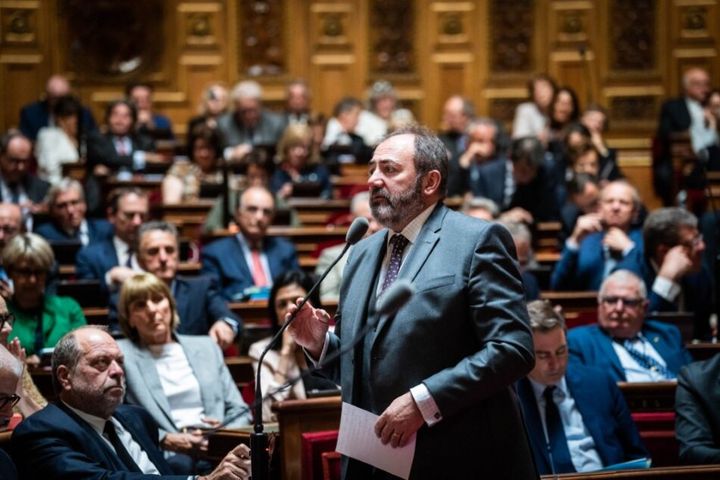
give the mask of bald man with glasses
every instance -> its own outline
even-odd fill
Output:
[[[646,382],[674,380],[681,367],[692,361],[690,354],[684,347],[680,332],[675,325],[655,320],[646,320],[645,315],[648,307],[647,292],[643,280],[629,270],[618,270],[607,277],[601,286],[598,297],[598,323],[571,329],[568,334],[571,361],[605,370],[617,381],[638,382]]]

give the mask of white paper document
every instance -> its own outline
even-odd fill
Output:
[[[336,449],[339,453],[366,463],[392,474],[405,479],[409,478],[411,468],[414,456],[416,443],[416,435],[414,435],[404,447],[393,448],[390,444],[384,445],[374,432],[374,426],[378,418],[377,415],[354,406],[343,401],[338,441]]]

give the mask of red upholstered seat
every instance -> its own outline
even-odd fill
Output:
[[[654,467],[679,465],[678,452],[679,447],[675,435],[675,412],[637,412],[631,415],[638,428],[641,437],[652,458],[652,464]]]
[[[324,452],[321,457],[322,459],[323,476],[323,480],[341,480],[341,455],[337,452]]]
[[[322,454],[328,452],[334,452],[337,443],[338,433],[337,429],[331,431],[326,431],[303,433],[301,436],[301,446],[302,458],[301,462],[302,468],[302,480],[323,480],[323,465]],[[330,477],[339,479],[339,461],[337,477]]]

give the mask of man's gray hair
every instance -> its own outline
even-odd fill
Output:
[[[369,205],[369,191],[363,191],[356,194],[352,197],[350,208],[351,213],[355,216],[357,216],[357,210],[363,205]]]
[[[234,102],[241,99],[254,99],[261,100],[262,96],[262,88],[258,82],[251,80],[246,80],[240,82],[235,85],[232,91],[231,96]]]
[[[514,240],[525,240],[530,245],[532,245],[532,235],[528,227],[524,223],[518,222],[499,222],[504,226],[505,226],[511,235]]]
[[[463,202],[462,211],[464,214],[471,210],[478,209],[486,210],[493,218],[497,218],[500,214],[500,210],[496,202],[491,199],[484,197],[473,197]]]
[[[598,301],[603,297],[608,284],[611,282],[617,282],[625,284],[629,284],[637,286],[638,294],[643,300],[647,298],[647,290],[644,281],[637,275],[630,270],[620,269],[610,274],[602,283],[598,293]]]
[[[54,348],[51,359],[52,384],[56,394],[60,394],[62,388],[59,381],[57,373],[59,366],[63,365],[71,371],[75,368],[81,358],[82,352],[79,348],[76,337],[76,332],[81,329],[94,329],[103,331],[108,333],[108,328],[101,325],[86,325],[73,330],[63,336],[57,343]]]
[[[622,179],[617,179],[619,180],[614,180],[608,183],[601,189],[600,194],[600,198],[602,202],[603,194],[611,185],[625,185],[630,189],[631,193],[634,211],[636,215],[640,210],[642,205],[642,201],[639,193],[636,187],[626,180]]]
[[[440,139],[431,131],[427,128],[419,125],[409,125],[398,129],[387,135],[383,140],[384,141],[390,138],[401,135],[414,135],[414,164],[418,177],[426,174],[433,170],[439,171],[441,177],[438,191],[443,199],[446,195],[448,175],[448,164],[449,162],[447,149]]]
[[[85,196],[82,184],[77,179],[66,177],[61,179],[58,183],[52,186],[49,190],[47,196],[47,200],[50,207],[54,207],[58,196],[71,190],[74,190],[78,192],[82,201],[85,201]]]
[[[550,302],[546,300],[535,300],[528,303],[527,306],[531,329],[535,332],[545,333],[553,330],[559,327],[566,331],[566,325],[564,317],[554,309]]]
[[[683,208],[675,207],[667,207],[658,209],[649,214],[644,223],[643,228],[643,236],[645,255],[648,258],[654,258],[658,246],[663,245],[670,247],[677,246],[680,242],[680,228],[689,228],[696,229],[698,225],[698,220],[693,214]]]

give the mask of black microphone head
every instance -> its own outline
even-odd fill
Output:
[[[369,227],[369,223],[367,219],[363,217],[357,217],[352,223],[348,229],[346,236],[346,241],[349,245],[353,245],[362,239]]]
[[[381,315],[391,315],[397,312],[402,306],[406,304],[415,293],[415,289],[411,283],[407,280],[402,279],[398,279],[377,299],[376,306],[377,313]]]

